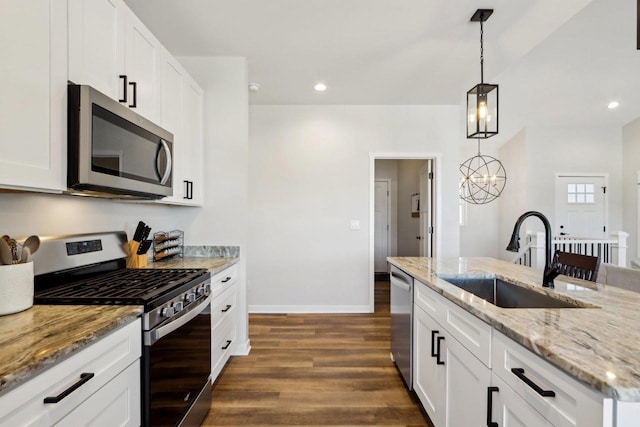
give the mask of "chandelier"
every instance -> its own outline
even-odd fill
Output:
[[[506,172],[501,162],[492,156],[484,155],[480,154],[480,141],[478,141],[478,154],[465,161],[460,165],[461,179],[459,193],[461,198],[467,202],[473,204],[486,204],[496,199],[503,192],[506,182]]]

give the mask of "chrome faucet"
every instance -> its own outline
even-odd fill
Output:
[[[560,270],[556,266],[552,265],[551,252],[551,245],[552,241],[550,221],[541,213],[536,211],[528,211],[521,215],[516,222],[514,228],[511,238],[506,250],[514,252],[518,252],[520,247],[519,242],[519,235],[520,227],[524,220],[530,216],[536,216],[542,221],[545,229],[545,266],[543,276],[543,287],[554,288],[554,278],[560,274]]]

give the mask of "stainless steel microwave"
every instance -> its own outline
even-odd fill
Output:
[[[71,194],[80,193],[102,197],[157,199],[172,195],[172,151],[173,135],[130,109],[89,86],[68,84],[68,166],[67,183]]]

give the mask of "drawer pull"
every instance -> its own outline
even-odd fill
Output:
[[[227,340],[225,346],[224,346],[220,348],[224,350],[228,349],[232,342],[231,340]]]
[[[527,377],[526,377],[524,373],[524,369],[520,368],[512,368],[511,370],[513,374],[514,374],[521,380],[525,383],[540,395],[544,397],[555,397],[555,392],[551,390],[544,390]]]
[[[45,404],[53,403],[57,403],[59,402],[94,377],[94,373],[82,373],[79,380],[58,395],[53,397],[47,397],[43,400]]]
[[[225,312],[229,311],[229,309],[233,306],[231,305],[226,305],[226,308],[221,310],[221,312]]]
[[[440,332],[437,330],[432,330],[431,335],[431,356],[436,358],[437,354],[435,350],[435,336]]]
[[[487,427],[499,427],[498,423],[493,421],[492,420],[492,407],[493,403],[492,394],[495,392],[499,392],[499,388],[494,386],[492,387],[488,387],[487,390]]]
[[[441,336],[437,337],[436,361],[438,365],[445,365],[445,362],[440,360],[441,346],[441,342],[445,340],[445,338],[444,336]]]
[[[225,283],[229,281],[230,279],[231,281],[231,277],[229,276],[227,277],[223,280],[222,279],[221,283]]]

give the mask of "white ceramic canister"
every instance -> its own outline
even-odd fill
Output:
[[[0,265],[0,315],[10,314],[22,311],[29,308],[33,305],[34,289],[34,277],[33,262],[24,263],[9,265]]]

